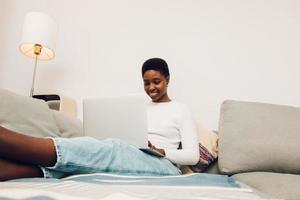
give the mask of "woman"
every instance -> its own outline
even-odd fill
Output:
[[[143,65],[142,70],[145,91],[152,100],[149,104],[147,113],[148,115],[149,147],[161,152],[164,156],[163,158],[152,156],[141,151],[134,147],[116,139],[109,139],[101,141],[89,137],[67,138],[40,138],[23,135],[0,127],[0,180],[6,180],[18,178],[34,177],[58,178],[72,174],[93,173],[99,172],[142,175],[177,175],[181,173],[175,164],[188,165],[196,164],[199,158],[198,146],[195,126],[190,113],[185,105],[172,101],[167,94],[167,88],[170,80],[168,65],[163,59],[157,58],[148,59]]]

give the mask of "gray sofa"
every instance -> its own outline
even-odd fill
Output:
[[[259,103],[231,101],[225,101],[221,108],[219,128],[219,152],[218,161],[209,167],[206,172],[225,174],[232,176],[239,181],[244,183],[273,198],[290,199],[300,199],[300,146],[298,141],[300,140],[300,108],[293,107]],[[66,116],[59,112],[55,111],[49,112],[49,108],[45,102],[35,99],[20,96],[0,88],[0,125],[13,130],[35,136],[47,136],[74,137],[82,135],[82,123],[76,119]]]
[[[284,199],[300,199],[300,130],[300,108],[279,105],[260,103],[234,101],[229,100],[223,103],[221,107],[219,126],[219,153],[218,161],[207,169],[206,173],[213,173],[226,174],[232,176],[237,180],[246,184],[265,194],[269,197]]]

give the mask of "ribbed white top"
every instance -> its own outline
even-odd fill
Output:
[[[148,115],[148,138],[150,142],[158,148],[163,148],[165,151],[167,159],[176,164],[187,165],[192,165],[197,163],[199,159],[198,139],[197,138],[196,125],[189,110],[187,106],[181,103],[170,101],[171,102],[157,103],[149,102],[147,113]],[[182,149],[178,149],[180,142],[182,143]]]

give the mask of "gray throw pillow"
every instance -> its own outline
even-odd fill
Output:
[[[55,110],[51,110],[51,112],[53,115],[60,133],[60,137],[68,138],[75,137],[83,136],[83,127],[82,122],[78,119],[71,117],[61,112],[59,112]]]
[[[10,129],[23,134],[34,136],[38,136],[45,137],[43,136],[54,137],[59,136],[59,131],[57,127],[54,119],[46,102],[36,99],[15,94],[15,93],[2,89],[0,89],[0,126]]]
[[[294,173],[300,173],[300,147],[299,143],[300,139],[300,108],[295,107],[261,103],[244,102],[228,100],[224,102],[221,108],[219,127],[219,167],[221,172],[227,174],[233,174],[241,172],[262,171],[271,172]]]

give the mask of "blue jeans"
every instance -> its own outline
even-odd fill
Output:
[[[158,176],[165,175],[178,175],[182,172],[168,160],[164,158],[156,157],[145,153],[136,148],[117,139],[107,139],[102,141],[89,137],[80,137],[76,138],[52,138],[55,145],[57,156],[57,163],[52,167],[42,168],[45,178],[60,178],[69,175],[76,174],[99,173],[113,173],[131,175],[154,175]]]

